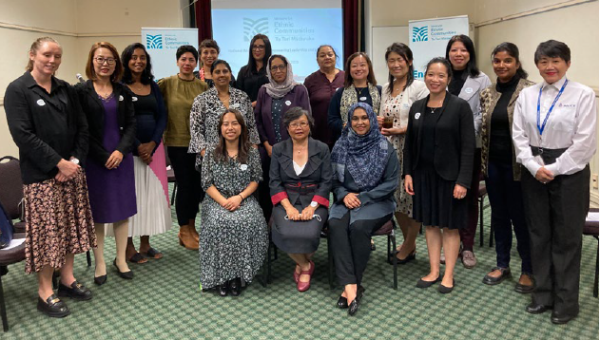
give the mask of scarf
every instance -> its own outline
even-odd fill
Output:
[[[378,185],[383,175],[389,157],[388,152],[388,140],[380,133],[377,121],[377,117],[371,106],[366,103],[359,102],[352,105],[347,113],[348,121],[351,121],[355,110],[359,107],[364,109],[367,113],[370,124],[370,130],[364,135],[359,135],[350,127],[351,123],[347,124],[343,131],[341,136],[336,143],[331,154],[331,160],[334,174],[340,183],[343,183],[346,168],[354,180],[362,191],[369,191]]]
[[[348,122],[348,114],[351,106],[358,102],[358,97],[356,89],[353,84],[349,88],[344,88],[342,95],[340,106],[340,114],[342,119],[342,123],[345,124]],[[377,87],[369,83],[368,84],[368,91],[372,99],[373,105],[372,107],[376,115],[378,115],[380,106],[380,101],[381,99]]]
[[[270,82],[264,85],[268,94],[274,99],[278,99],[282,98],[290,92],[298,83],[295,82],[293,76],[292,66],[288,59],[284,57],[285,61],[287,65],[287,73],[286,78],[283,83],[279,84],[274,81],[271,74],[270,68],[267,66],[266,69],[267,76]],[[271,65],[270,64],[271,60],[274,56],[271,56],[267,65]]]

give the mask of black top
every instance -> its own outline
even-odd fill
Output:
[[[475,146],[475,139],[473,115],[468,102],[447,92],[441,111],[436,118],[434,144],[435,148],[433,158],[434,169],[439,176],[448,181],[454,181],[469,190],[471,184]],[[423,152],[422,148],[424,135],[424,115],[428,114],[426,108],[429,96],[415,102],[410,109],[403,153],[403,175],[411,175],[421,161]]]
[[[453,70],[453,74],[451,80],[451,81],[448,87],[448,91],[452,94],[456,96],[458,96],[463,87],[467,77],[462,78],[464,74],[466,70],[467,69],[463,70]]]
[[[521,77],[515,76],[509,82],[505,83],[497,82],[496,86],[496,90],[501,93],[501,97],[499,98],[491,116],[489,155],[489,160],[509,165],[512,164],[512,141],[508,113],[507,108],[511,98],[515,91]]]
[[[436,123],[439,116],[443,108],[433,108],[427,107],[426,112],[422,113],[423,124],[423,128],[422,132],[423,134],[422,143],[421,147],[423,151],[421,152],[419,161],[422,162],[422,165],[430,166],[434,165],[435,144],[435,137]]]
[[[328,113],[328,127],[330,128],[332,136],[331,140],[334,142],[338,140],[341,135],[343,128],[343,123],[341,117],[341,100],[343,95],[344,87],[339,87],[336,91],[332,97],[329,104]],[[355,88],[357,95],[358,102],[363,102],[368,104],[373,108],[373,100],[367,86],[363,88]],[[378,85],[376,86],[377,88],[381,99],[382,87]]]
[[[8,85],[5,95],[5,108],[8,125],[15,144],[18,145],[22,179],[24,184],[31,184],[54,178],[58,172],[57,165],[62,158],[68,160],[72,157],[78,158],[82,166],[88,154],[88,126],[76,92],[69,84],[52,76],[52,85],[50,93],[38,85],[30,73],[26,73]]]
[[[152,153],[153,154],[161,143],[163,134],[167,123],[167,113],[161,93],[157,84],[153,82],[151,85],[151,91],[149,95],[138,95],[134,93],[126,87],[123,87],[131,92],[136,119],[136,138],[134,142],[133,154],[138,156],[137,148],[140,144],[154,141],[156,146]]]
[[[104,106],[94,88],[91,79],[84,84],[79,84],[74,87],[78,93],[80,102],[82,107],[85,112],[89,126],[89,157],[99,164],[104,166],[110,155],[115,150],[106,150],[103,145],[104,123],[105,111]],[[135,114],[133,106],[131,92],[119,83],[112,83],[114,96],[118,101],[118,121],[121,139],[116,150],[120,151],[124,156],[131,152],[133,148],[136,136],[136,125]]]
[[[266,73],[266,67],[261,68],[258,72],[252,69],[251,76],[246,76],[247,71],[249,66],[245,65],[239,71],[235,87],[245,92],[250,98],[252,102],[256,101],[258,96],[258,92],[261,86],[269,82]]]

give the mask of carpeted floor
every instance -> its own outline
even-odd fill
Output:
[[[37,285],[35,276],[24,274],[24,263],[12,265],[8,274],[2,278],[10,328],[8,333],[0,334],[2,339],[297,339],[598,339],[599,331],[598,299],[592,296],[598,242],[594,238],[584,237],[581,277],[580,316],[566,325],[557,326],[550,323],[550,311],[540,315],[529,315],[524,309],[531,299],[512,290],[519,275],[520,261],[513,245],[513,278],[497,286],[485,286],[481,281],[486,272],[495,265],[495,250],[487,245],[489,227],[485,228],[486,246],[474,248],[479,264],[469,271],[458,264],[455,289],[450,295],[442,295],[433,287],[423,290],[414,287],[418,278],[428,272],[428,259],[424,236],[419,236],[417,260],[399,267],[399,289],[392,290],[392,267],[385,262],[386,237],[376,237],[377,250],[373,252],[365,276],[366,293],[356,317],[348,317],[346,310],[336,309],[335,304],[341,289],[329,290],[327,275],[327,248],[324,240],[315,256],[316,269],[310,291],[298,293],[292,280],[292,261],[282,252],[273,265],[273,283],[266,288],[254,281],[239,297],[221,298],[213,292],[200,292],[198,274],[199,269],[198,252],[187,250],[177,244],[178,227],[152,238],[152,245],[164,253],[163,259],[140,265],[130,264],[135,274],[135,279],[129,282],[118,277],[113,267],[109,266],[108,283],[100,287],[93,285],[94,267],[87,267],[85,255],[76,256],[75,276],[93,290],[94,299],[88,302],[66,301],[73,314],[63,319],[48,318],[36,311]],[[114,243],[108,238],[105,256],[107,260],[114,258]],[[485,212],[485,222],[489,225],[489,207]]]

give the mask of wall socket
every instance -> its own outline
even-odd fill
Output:
[[[593,174],[592,177],[592,186],[594,189],[598,189],[598,174]]]

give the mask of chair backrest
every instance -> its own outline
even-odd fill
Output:
[[[20,217],[19,205],[23,198],[23,186],[20,168],[20,162],[16,158],[9,156],[0,158],[0,202],[3,206],[11,219],[16,219]]]

